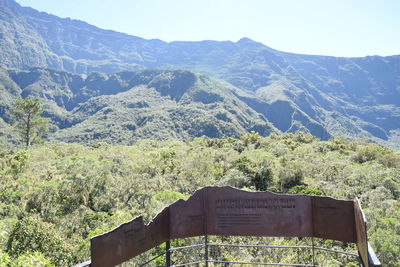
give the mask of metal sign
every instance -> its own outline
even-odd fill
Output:
[[[170,239],[182,238],[205,235],[255,236],[304,237],[316,237],[354,243],[359,240],[356,230],[356,221],[354,201],[337,200],[327,197],[300,195],[277,194],[268,191],[260,192],[250,192],[228,187],[206,187],[197,191],[187,200],[179,200],[165,209],[147,225],[143,224],[142,216],[120,226],[113,231],[91,238],[91,248],[92,266],[114,266],[142,253]]]

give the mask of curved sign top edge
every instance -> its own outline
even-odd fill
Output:
[[[354,201],[346,200],[340,200],[324,196],[297,195],[276,193],[268,191],[247,191],[228,186],[219,187],[215,186],[208,186],[196,191],[186,200],[178,200],[161,211],[152,221],[145,225],[141,216],[119,226],[109,232],[91,238],[91,254],[93,266],[114,266],[140,254],[164,242],[172,239],[206,235],[243,236],[296,237],[316,237],[347,242],[357,242],[354,214]]]

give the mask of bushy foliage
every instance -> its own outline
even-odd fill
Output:
[[[304,185],[299,185],[295,186],[290,189],[289,189],[288,193],[293,194],[298,194],[315,195],[322,195],[322,193],[320,190],[310,187],[308,187]]]
[[[209,185],[228,185],[251,190],[269,190],[277,192],[329,196],[342,199],[360,198],[367,216],[370,240],[378,255],[388,266],[397,266],[399,258],[396,243],[398,239],[400,183],[400,153],[377,145],[333,139],[328,141],[319,141],[311,136],[300,133],[262,137],[254,133],[249,133],[238,139],[230,138],[220,139],[196,138],[191,141],[162,141],[142,140],[131,146],[118,146],[99,143],[89,146],[74,144],[60,144],[33,146],[26,150],[0,151],[0,227],[5,230],[0,233],[0,256],[3,262],[33,258],[56,265],[86,261],[89,257],[89,241],[92,236],[108,231],[122,223],[140,215],[149,221],[163,208],[180,198],[186,198],[196,190]],[[243,259],[249,259],[254,255],[262,260],[291,260],[302,256],[293,252],[286,255],[270,254],[268,259],[259,251],[234,253],[220,251],[215,254],[228,259],[234,255]],[[347,258],[336,258],[337,262],[327,263],[332,257],[325,253],[319,258],[320,264],[344,266],[353,262]],[[291,239],[271,239],[270,244],[304,244]],[[344,246],[321,240],[321,245],[339,249]],[[246,242],[238,237],[235,242]],[[140,260],[150,255],[146,254]]]
[[[18,221],[10,233],[6,248],[6,252],[12,257],[18,257],[17,261],[26,262],[47,261],[38,254],[35,253],[42,253],[58,265],[67,265],[72,262],[72,257],[70,254],[70,249],[63,239],[53,226],[49,223],[41,222],[40,220],[30,217],[26,217]],[[25,254],[29,254],[30,253],[34,253],[34,257],[29,255],[23,256]],[[19,258],[21,255],[24,258]]]
[[[36,251],[36,252],[21,255],[14,259],[10,257],[7,253],[3,252],[0,251],[0,267],[50,267],[55,266],[41,253]]]

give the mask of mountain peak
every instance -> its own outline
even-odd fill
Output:
[[[235,43],[238,45],[244,47],[255,47],[259,48],[261,47],[266,48],[272,51],[277,51],[267,46],[260,42],[255,41],[247,37],[244,37]]]
[[[237,41],[237,44],[241,44],[252,43],[256,43],[255,41],[247,37],[245,37],[241,38],[241,39]]]

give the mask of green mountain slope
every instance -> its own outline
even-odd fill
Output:
[[[110,74],[95,72],[87,76],[74,74],[63,71],[37,68],[28,71],[2,70],[1,92],[4,96],[4,101],[0,104],[1,116],[10,122],[10,116],[9,112],[15,100],[19,96],[25,97],[29,95],[40,98],[46,110],[44,115],[51,118],[53,123],[48,139],[55,141],[90,143],[104,141],[111,143],[130,144],[139,139],[145,138],[156,139],[188,139],[199,136],[218,137],[238,137],[249,131],[256,131],[263,135],[269,134],[275,129],[266,119],[248,106],[233,93],[238,89],[228,83],[183,70],[153,70],[127,71]]]
[[[203,41],[199,42],[164,42],[160,40],[148,40],[112,31],[100,29],[81,21],[61,18],[29,8],[22,7],[12,0],[0,0],[0,64],[5,68],[28,69],[39,66],[66,70],[75,73],[89,74],[94,71],[112,73],[117,71],[148,68],[187,69],[225,80],[241,90],[235,94],[243,101],[263,116],[282,132],[301,130],[314,134],[323,139],[333,136],[339,136],[347,138],[361,138],[393,145],[400,126],[400,56],[381,57],[347,58],[291,54],[272,49],[260,43],[244,38],[236,42]]]

